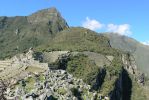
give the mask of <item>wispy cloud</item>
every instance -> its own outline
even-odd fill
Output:
[[[117,33],[121,35],[129,35],[133,33],[130,31],[130,25],[128,24],[117,25],[115,24],[108,24],[107,26],[107,30],[108,32],[112,32]]]
[[[145,41],[147,42],[142,42],[142,44],[149,46],[149,41]]]
[[[86,17],[86,19],[82,24],[83,27],[86,28],[96,31],[97,30],[103,28],[104,25],[102,24],[98,21],[94,19],[90,19],[89,17]]]
[[[131,35],[132,33],[130,29],[130,25],[128,24],[119,24],[121,25],[114,24],[110,23],[112,24],[108,24],[100,23],[102,22],[95,20],[97,19],[91,19],[88,17],[86,17],[86,19],[82,24],[83,27],[86,28],[96,31],[100,29],[105,31],[118,34],[123,35]]]

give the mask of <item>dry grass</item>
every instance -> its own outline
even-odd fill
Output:
[[[33,66],[28,66],[26,70],[28,72],[32,72],[33,73],[37,72],[40,73],[44,71],[44,69]]]

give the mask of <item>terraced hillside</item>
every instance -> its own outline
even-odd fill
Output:
[[[5,80],[13,78],[19,80],[19,77],[21,80],[21,76],[23,79],[27,74],[28,73],[32,72],[33,73],[39,72],[43,72],[48,69],[48,64],[46,63],[40,63],[39,61],[35,61],[33,57],[33,53],[30,49],[29,52],[28,52],[25,54],[19,54],[8,60],[1,60],[0,63],[1,72],[0,73],[0,79],[7,79]]]
[[[101,53],[107,55],[117,55],[122,52],[120,51],[111,47],[109,39],[102,35],[97,34],[97,33],[87,29],[79,27],[74,27],[67,29],[60,32],[55,35],[55,37],[54,37],[45,44],[38,47],[37,46],[37,51],[56,51],[60,50],[65,51],[69,50],[70,51],[88,51]]]

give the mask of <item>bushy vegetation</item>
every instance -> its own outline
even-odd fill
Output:
[[[134,77],[130,75],[132,81],[132,85],[131,94],[132,92],[131,96],[131,100],[148,100],[149,99],[148,90],[149,92],[148,87],[149,86],[145,86],[143,87],[139,84],[132,78]]]
[[[68,92],[63,88],[62,87],[57,90],[59,94],[64,95]]]
[[[94,85],[96,81],[96,78],[99,72],[99,67],[95,65],[94,61],[88,60],[90,59],[86,56],[82,54],[78,54],[80,55],[77,55],[71,58],[67,65],[67,69],[66,70],[70,73],[74,75],[74,76],[78,78],[83,79],[83,81],[91,85]]]
[[[115,57],[112,62],[110,66],[105,66],[107,65],[104,66],[106,70],[106,75],[103,83],[100,90],[98,91],[102,94],[105,95],[109,95],[110,91],[114,90],[116,82],[120,77],[120,75],[121,75],[123,70],[122,65],[123,67],[121,60],[120,61],[119,57]]]
[[[72,93],[77,99],[78,100],[83,100],[81,96],[82,95],[80,91],[76,88],[72,88],[70,89]]]
[[[75,77],[83,79],[83,81],[92,86],[99,83],[98,82],[99,80],[104,82],[100,82],[100,87],[96,87],[96,90],[97,88],[100,94],[101,92],[101,94],[106,96],[106,95],[108,96],[110,92],[114,90],[116,82],[120,77],[120,76],[122,73],[122,63],[120,59],[119,58],[119,57],[113,59],[112,64],[108,66],[106,65],[101,68],[101,67],[96,66],[95,62],[89,59],[88,56],[86,56],[82,54],[79,54],[75,56],[70,58],[70,61],[68,61],[67,68],[66,70],[70,73],[74,75]],[[100,68],[101,69],[105,69],[106,72],[105,73],[101,72]],[[103,80],[98,78],[104,78]],[[104,75],[101,74],[105,74],[105,78]]]

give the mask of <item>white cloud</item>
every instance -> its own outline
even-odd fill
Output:
[[[149,41],[145,41],[147,42],[141,42],[145,45],[148,45],[149,47]]]
[[[112,32],[122,35],[129,35],[133,33],[130,31],[130,25],[128,24],[117,25],[113,24],[108,24],[107,26],[107,30],[108,32]]]
[[[103,28],[104,25],[102,24],[98,21],[94,19],[90,19],[89,17],[86,17],[86,19],[82,24],[83,27],[86,28],[90,29],[95,31],[96,30]]]
[[[105,24],[101,23],[98,21],[94,19],[90,19],[89,17],[86,17],[86,19],[82,24],[83,27],[86,28],[96,31],[100,29],[100,30],[109,32],[118,34],[123,35],[131,35],[132,33],[130,29],[130,25],[128,24],[119,24],[121,25],[114,24],[110,23],[112,24]]]

